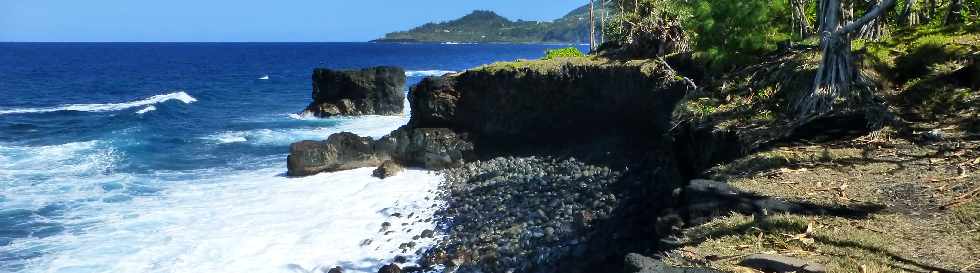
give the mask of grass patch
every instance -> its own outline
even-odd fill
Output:
[[[543,59],[547,60],[559,58],[571,58],[584,57],[585,55],[578,49],[574,47],[567,47],[563,48],[547,50]]]

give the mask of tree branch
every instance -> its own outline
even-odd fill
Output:
[[[884,0],[886,1],[878,5],[873,9],[859,19],[848,24],[838,31],[841,35],[849,33],[861,28],[864,25],[870,22],[881,15],[895,4],[895,0]]]

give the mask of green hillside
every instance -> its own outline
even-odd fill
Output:
[[[499,15],[492,11],[475,11],[458,19],[437,23],[429,23],[409,30],[389,33],[384,37],[373,42],[447,42],[480,43],[506,42],[511,43],[539,43],[543,42],[566,43],[587,43],[589,30],[589,6],[585,5],[572,11],[565,16],[550,22],[518,20],[514,21]]]

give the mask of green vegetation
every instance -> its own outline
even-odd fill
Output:
[[[589,15],[588,4],[572,11],[565,16],[551,22],[527,21],[520,20],[512,21],[491,11],[475,11],[470,14],[458,19],[439,23],[428,23],[410,30],[390,33],[386,34],[384,38],[375,41],[382,42],[467,42],[480,43],[501,42],[524,43],[556,42],[561,43],[579,43],[588,42],[589,26],[588,21]]]
[[[546,60],[558,58],[582,57],[586,56],[575,47],[567,47],[563,48],[548,50],[546,51],[544,59]]]
[[[697,33],[696,48],[704,53],[709,59],[723,63],[744,63],[756,56],[774,51],[777,47],[777,43],[789,40],[791,36],[788,30],[787,21],[775,19],[781,18],[780,14],[785,12],[787,8],[784,1],[750,0],[739,1],[717,0],[706,0],[695,3],[694,16],[685,24]]]

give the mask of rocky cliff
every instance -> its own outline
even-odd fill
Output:
[[[661,60],[628,61],[624,62],[595,58],[573,58],[493,64],[446,76],[427,78],[412,88],[409,94],[412,116],[409,124],[378,140],[364,139],[351,134],[338,134],[323,142],[305,142],[294,144],[289,159],[290,175],[306,175],[318,172],[379,165],[387,159],[402,165],[435,169],[453,168],[475,160],[486,160],[500,156],[520,156],[528,159],[492,160],[449,171],[458,175],[447,183],[449,205],[438,221],[453,221],[447,239],[428,256],[428,265],[443,264],[450,260],[462,261],[463,268],[480,268],[503,272],[510,268],[526,272],[576,272],[617,267],[626,251],[639,251],[654,244],[677,225],[676,216],[659,217],[672,212],[663,210],[672,205],[674,190],[684,186],[674,161],[670,134],[672,114],[679,102],[693,86]],[[525,226],[529,232],[510,233],[494,242],[505,242],[509,250],[472,252],[478,248],[495,248],[503,246],[472,239],[493,235],[515,225]],[[475,209],[503,210],[505,214],[492,213],[479,217],[467,212]],[[604,253],[583,260],[582,253]],[[524,211],[548,211],[544,214],[524,215]],[[526,255],[541,255],[543,260],[525,259]],[[613,176],[595,170],[617,170]]]
[[[408,125],[377,141],[352,136],[331,138],[324,142],[303,142],[292,145],[289,163],[290,175],[308,175],[323,171],[334,171],[379,164],[388,159],[393,159],[404,165],[440,169],[453,166],[465,158],[484,158],[509,153],[524,153],[559,152],[588,159],[621,159],[632,151],[636,157],[645,154],[645,150],[622,149],[624,146],[657,144],[650,139],[665,138],[674,106],[690,87],[664,63],[655,60],[622,62],[599,59],[575,58],[542,61],[492,64],[453,75],[427,78],[412,88],[409,97],[413,116]],[[323,91],[336,81],[332,72],[318,70],[316,74],[332,80],[319,82]],[[381,73],[376,70],[366,70],[354,74]],[[347,156],[366,153],[371,156]],[[322,95],[331,98],[341,97],[334,95]]]
[[[410,126],[418,128],[431,127],[444,127],[471,132],[483,138],[525,140],[546,140],[558,137],[592,137],[614,133],[657,134],[666,131],[675,103],[684,95],[687,85],[661,63],[655,60],[620,62],[580,59],[566,59],[519,63],[503,63],[490,65],[441,78],[428,78],[412,88],[410,98],[413,114]]]
[[[391,115],[403,113],[404,89],[406,79],[405,72],[402,68],[394,67],[375,67],[359,70],[343,70],[315,69],[312,76],[313,85],[312,102],[303,112],[319,117],[369,115]]]

